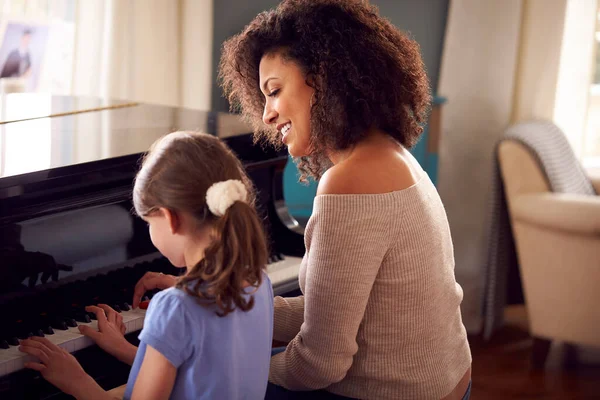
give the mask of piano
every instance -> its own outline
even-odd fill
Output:
[[[298,289],[298,270],[304,250],[303,230],[287,211],[283,195],[283,172],[288,160],[287,152],[254,144],[250,130],[237,115],[92,98],[30,94],[9,94],[0,98],[0,399],[70,399],[44,380],[37,372],[24,369],[23,365],[30,357],[18,351],[18,341],[32,335],[43,336],[74,354],[86,370],[106,390],[126,383],[129,368],[104,352],[79,333],[77,326],[82,324],[97,327],[93,314],[85,312],[84,306],[105,302],[122,313],[127,329],[126,338],[134,344],[143,325],[145,311],[130,307],[135,283],[147,271],[177,274],[182,271],[171,266],[152,245],[146,224],[132,213],[131,192],[133,179],[139,167],[140,158],[158,137],[176,130],[200,130],[222,138],[241,159],[257,190],[258,208],[268,234],[271,254],[267,271],[276,294],[295,294]],[[158,291],[153,291],[146,296],[150,298]]]

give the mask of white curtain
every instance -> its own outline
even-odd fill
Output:
[[[439,191],[446,207],[454,239],[457,279],[464,289],[463,316],[468,332],[477,333],[481,330],[481,313],[485,258],[487,250],[486,235],[488,220],[488,208],[494,146],[509,125],[524,119],[541,118],[554,120],[564,130],[577,151],[583,137],[587,107],[587,96],[592,73],[593,46],[597,0],[452,0],[450,4],[438,93],[448,98],[442,118],[443,132],[440,145]]]
[[[518,50],[522,0],[483,1],[479,0],[452,0],[450,4],[438,93],[449,99],[442,115],[443,133],[441,137],[439,158],[439,191],[448,213],[455,248],[456,276],[464,291],[463,317],[466,328],[471,333],[479,332],[481,325],[481,311],[482,277],[481,256],[485,247],[484,220],[486,216],[487,194],[491,173],[491,155],[493,145],[510,120]]]
[[[212,55],[213,0],[77,0],[75,17],[76,35],[72,92],[76,95],[87,95],[108,98],[206,109],[210,108],[210,87]]]

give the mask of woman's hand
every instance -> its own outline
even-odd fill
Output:
[[[23,365],[27,368],[39,371],[45,379],[64,392],[71,395],[74,395],[81,391],[81,386],[92,385],[93,381],[91,377],[86,373],[76,359],[67,351],[54,344],[47,339],[42,337],[34,337],[21,341],[19,350],[23,352],[38,358],[42,362],[28,362]]]
[[[138,281],[135,287],[132,305],[134,309],[138,307],[140,303],[142,296],[148,291],[154,289],[165,289],[174,286],[177,280],[177,277],[170,275],[166,275],[161,273],[151,272],[146,272],[142,278]]]
[[[126,340],[124,336],[126,328],[121,315],[109,306],[105,304],[98,304],[98,306],[89,306],[85,308],[86,311],[95,313],[98,323],[98,331],[88,326],[79,325],[78,329],[84,335],[89,337],[100,347],[108,353],[114,356],[127,364],[132,365],[136,354],[137,348]]]

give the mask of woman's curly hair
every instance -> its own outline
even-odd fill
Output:
[[[314,88],[315,92],[311,113],[311,156],[302,158],[298,164],[302,181],[309,175],[319,179],[328,164],[325,154],[326,149],[341,150],[349,148],[364,138],[370,128],[377,128],[385,132],[407,148],[411,148],[417,141],[423,130],[422,124],[429,113],[431,98],[428,79],[420,53],[419,45],[378,14],[377,8],[366,1],[354,0],[284,0],[276,9],[260,13],[243,31],[225,42],[221,59],[219,76],[221,84],[234,112],[240,111],[254,129],[256,141],[269,142],[277,147],[281,146],[281,140],[274,127],[265,125],[262,121],[265,100],[259,85],[259,66],[262,56],[279,53],[285,59],[295,61],[305,74],[307,84]]]

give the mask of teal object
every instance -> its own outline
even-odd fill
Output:
[[[303,184],[298,181],[299,172],[292,158],[290,156],[284,171],[283,191],[288,210],[293,217],[299,220],[304,221],[311,217],[314,199],[317,189],[317,183],[311,179],[308,184]],[[433,183],[437,185],[438,167],[438,153],[428,153],[427,148],[429,133],[428,125],[425,125],[423,133],[420,140],[410,151],[430,177]],[[433,106],[440,106],[446,102],[446,98],[435,96],[432,103]]]
[[[438,163],[439,157],[438,153],[431,153],[427,151],[427,144],[429,140],[429,125],[426,124],[422,135],[418,143],[410,150],[412,155],[416,158],[419,163],[428,174],[433,183],[437,186],[438,170]],[[448,100],[443,97],[435,96],[432,102],[432,107],[444,105]]]
[[[284,170],[283,185],[283,191],[284,197],[288,210],[293,217],[298,220],[307,220],[312,214],[313,201],[317,190],[317,184],[314,180],[310,179],[307,185],[299,182],[299,171],[291,156],[290,156],[287,164]]]

